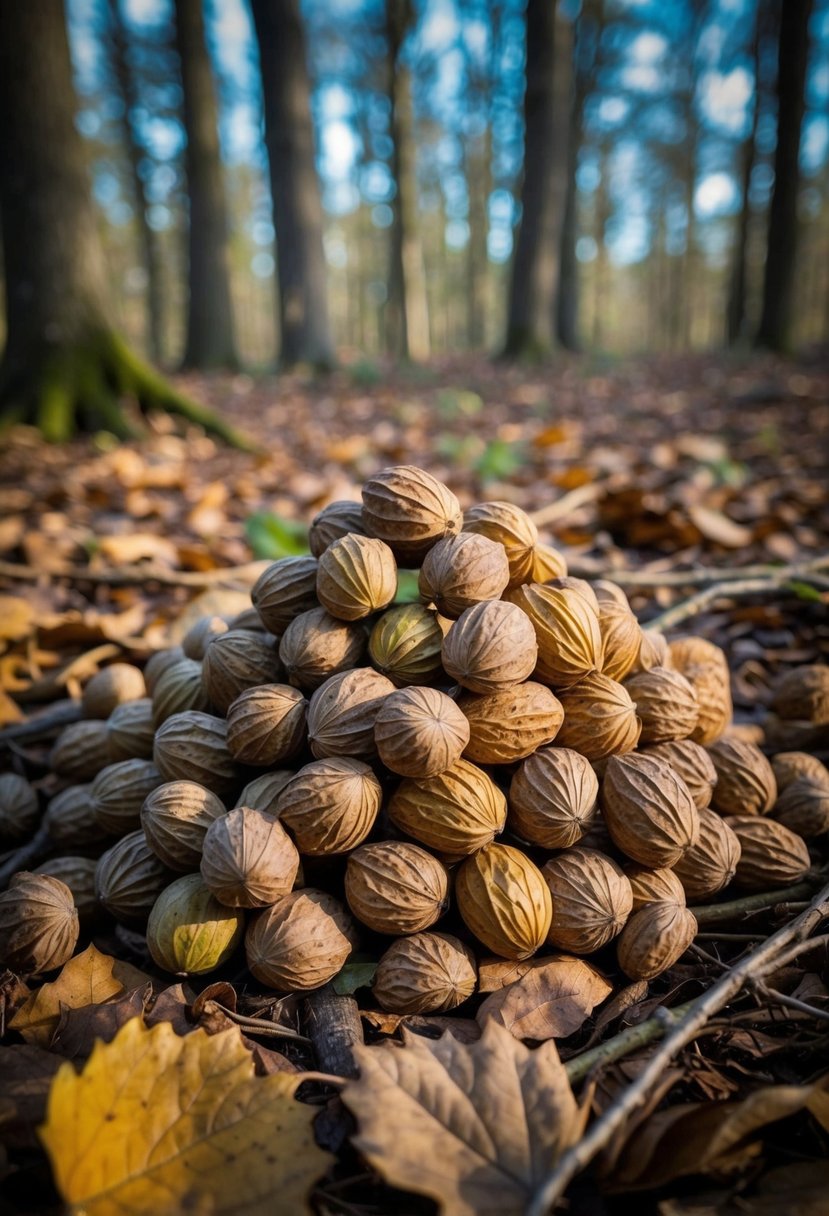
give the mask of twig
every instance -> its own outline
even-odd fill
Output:
[[[755,942],[761,939],[762,934],[758,933],[749,933],[745,934],[735,933],[726,933],[712,932],[710,933],[698,933],[694,940],[697,941],[706,941],[738,942],[747,943]]]
[[[817,878],[812,881],[806,880],[795,885],[775,891],[748,896],[721,904],[703,905],[690,908],[697,920],[698,926],[736,922],[758,912],[773,909],[792,900],[799,900],[805,896],[811,896],[823,878]]]
[[[46,825],[42,823],[29,841],[16,850],[0,867],[0,890],[5,890],[14,874],[20,871],[25,871],[36,865],[44,859],[52,848],[53,843],[49,835]]]
[[[565,494],[559,499],[530,515],[537,527],[542,527],[565,516],[570,512],[597,499],[603,494],[605,489],[604,484],[596,482],[579,486]]]
[[[829,1011],[815,1008],[815,1007],[795,997],[781,993],[759,980],[755,980],[750,983],[750,987],[759,995],[780,1005],[797,1011],[806,1013],[820,1020],[829,1021]]]
[[[801,955],[815,949],[829,947],[829,933],[796,943],[780,955],[775,961],[775,968],[779,970],[786,966]]]
[[[778,954],[794,940],[805,939],[829,912],[829,885],[815,897],[807,911],[779,930],[732,968],[678,1017],[668,1009],[664,1014],[674,1026],[653,1054],[647,1066],[639,1076],[592,1126],[586,1135],[561,1158],[553,1170],[537,1189],[527,1209],[527,1216],[544,1216],[562,1195],[573,1178],[592,1161],[624,1124],[633,1111],[643,1103],[654,1084],[662,1077],[669,1061],[696,1036],[713,1014],[717,1013],[735,997],[750,979],[756,979],[775,967]]]
[[[683,1015],[691,1009],[693,1002],[688,1002],[669,1011],[664,1007],[659,1007],[654,1015],[639,1024],[624,1029],[608,1040],[569,1059],[564,1065],[569,1081],[573,1084],[581,1080],[596,1066],[613,1062],[650,1043],[664,1036],[672,1023],[665,1015],[670,1014],[672,1019]]]
[[[91,571],[87,567],[63,563],[46,570],[20,564],[0,561],[0,576],[22,582],[38,582],[64,579],[74,582],[85,582],[97,585],[119,586],[142,585],[150,582],[167,586],[201,588],[229,583],[242,583],[249,586],[262,571],[261,561],[232,567],[223,567],[206,571],[177,571],[147,563],[137,563],[133,566],[117,567],[101,571]]]
[[[642,629],[664,631],[696,615],[715,601],[723,598],[740,599],[779,591],[792,581],[792,575],[751,579],[743,578],[723,582],[707,587],[675,605],[643,625]],[[810,575],[806,572],[802,572],[797,576],[803,581],[808,581]]]
[[[343,1077],[357,1077],[358,1070],[354,1056],[354,1047],[363,1043],[362,1025],[357,1004],[353,996],[338,995],[329,984],[309,996],[305,1003],[307,1028],[321,1068]]]
[[[829,554],[805,562],[779,566],[758,564],[743,567],[719,568],[703,568],[691,570],[656,570],[651,568],[642,570],[607,570],[604,576],[624,587],[648,589],[659,588],[705,587],[710,585],[739,580],[762,579],[780,579],[784,581],[809,581],[809,576],[829,568]],[[578,560],[569,564],[573,573],[577,573]],[[590,570],[588,577],[597,577],[596,570]],[[822,584],[823,580],[815,580]]]
[[[48,710],[24,721],[10,724],[0,730],[0,745],[8,745],[15,742],[24,742],[38,739],[81,719],[82,713],[80,702],[76,700],[66,700],[57,703]]]
[[[284,1038],[311,1045],[311,1040],[297,1031],[266,1019],[258,1018],[240,1014],[216,1002],[224,1016],[252,1034],[264,1037]]]

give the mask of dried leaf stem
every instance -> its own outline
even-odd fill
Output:
[[[795,579],[804,582],[809,582],[812,573],[804,568],[798,568],[795,574],[778,572],[761,578],[740,577],[705,587],[687,599],[683,600],[643,625],[642,629],[664,631],[698,614],[715,601],[726,598],[741,599],[778,592]]]

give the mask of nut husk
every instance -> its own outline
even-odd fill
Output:
[[[300,860],[296,847],[277,819],[259,810],[240,806],[215,819],[205,835],[200,870],[204,882],[221,904],[232,907],[257,908],[271,905],[291,891],[296,881]]]
[[[589,954],[601,948],[621,931],[631,912],[632,898],[630,883],[621,868],[610,858],[598,851],[583,847],[574,847],[547,861],[541,871],[552,895],[553,916],[547,939],[549,944],[577,955]]]
[[[631,980],[649,980],[664,972],[678,960],[691,944],[697,932],[696,918],[687,908],[673,902],[649,903],[632,914],[618,940],[617,955],[620,967]]]
[[[374,736],[379,756],[384,765],[397,774],[410,777],[429,777],[443,772],[458,760],[469,742],[470,732],[469,722],[457,704],[450,698],[434,688],[411,687],[394,692],[385,698],[375,721]]]
[[[149,658],[144,669],[144,676],[147,694],[152,697],[155,686],[163,671],[183,657],[190,657],[184,655],[183,647],[176,645],[167,649],[155,651]]]
[[[490,601],[467,608],[450,627],[443,641],[442,658],[445,671],[466,689],[483,695],[519,684],[531,675],[536,665],[538,651],[534,628],[521,609],[504,601]]]
[[[153,759],[165,781],[187,780],[196,782],[221,797],[232,795],[240,784],[238,770],[227,747],[227,725],[223,719],[197,711],[189,711],[171,716],[156,732]]]
[[[441,681],[443,674],[441,655],[444,634],[435,611],[419,604],[403,604],[391,608],[383,614],[373,627],[368,644],[368,652],[374,666],[397,686],[424,685]]]
[[[302,855],[323,856],[347,852],[363,842],[372,829],[382,801],[382,789],[372,769],[361,761],[347,757],[332,757],[314,761],[306,765],[285,785],[276,800],[276,811],[280,820],[291,832]]]
[[[280,636],[296,616],[318,606],[316,587],[318,563],[316,558],[311,556],[281,558],[267,567],[252,588],[251,601],[264,627],[275,636]]]
[[[195,782],[180,780],[162,784],[147,797],[141,809],[140,820],[149,848],[172,870],[186,873],[199,869],[205,835],[213,821],[226,813],[224,805],[214,793]]]
[[[649,904],[656,903],[674,903],[685,907],[686,899],[683,884],[674,870],[666,868],[652,868],[636,865],[629,865],[624,868],[631,887],[632,899],[632,908],[634,912]]]
[[[419,842],[451,859],[461,858],[488,844],[503,829],[506,817],[506,801],[502,793],[487,774],[462,758],[438,776],[424,778],[410,778],[403,780],[391,798],[388,809],[389,818],[396,827]]]
[[[658,868],[673,866],[699,837],[699,815],[690,793],[682,778],[665,762],[646,753],[610,757],[601,787],[600,800],[609,832],[616,846],[629,857],[644,866]]]
[[[0,773],[0,839],[10,842],[24,840],[30,836],[38,823],[40,813],[37,793],[25,778],[13,772]]]
[[[771,765],[762,752],[756,745],[728,737],[719,740],[710,747],[709,754],[717,772],[717,782],[712,795],[712,808],[722,815],[763,815],[770,811],[776,799],[777,791],[775,778]]]
[[[424,558],[419,577],[419,591],[425,602],[434,602],[438,611],[445,617],[456,619],[468,608],[478,603],[498,599],[507,586],[511,574],[504,546],[478,533],[464,532],[438,541]]]
[[[771,812],[772,817],[806,839],[817,837],[829,831],[829,785],[822,781],[816,781],[807,777],[802,777],[788,784],[785,790],[779,796]]]
[[[537,527],[529,515],[520,508],[506,501],[490,501],[477,504],[465,512],[463,519],[463,532],[476,533],[502,545],[506,553],[509,567],[509,587],[516,586],[531,580],[533,568],[534,548],[538,541]]]
[[[278,795],[285,786],[295,775],[293,770],[283,769],[261,775],[255,778],[245,786],[236,801],[235,806],[261,810],[270,815],[276,815],[276,800]]]
[[[697,842],[687,850],[675,867],[675,872],[682,883],[688,901],[697,903],[710,899],[728,886],[734,878],[741,851],[739,839],[727,823],[717,813],[702,807],[699,812],[700,820],[700,833]]]
[[[513,776],[509,792],[509,828],[520,837],[531,843],[547,849],[565,849],[577,843],[599,818],[598,801],[598,779],[588,760],[578,752],[563,747],[546,747],[524,760]]]
[[[113,763],[128,759],[150,759],[152,755],[155,729],[153,719],[153,707],[151,698],[141,698],[134,701],[126,702],[115,709],[107,720],[108,746],[109,755]]]
[[[385,541],[392,549],[398,562],[404,566],[417,567],[434,544],[443,537],[455,534],[461,529],[462,513],[457,498],[444,484],[422,469],[407,464],[384,469],[365,482],[362,491],[362,520],[366,532]]]
[[[101,856],[95,870],[95,894],[102,907],[119,921],[127,925],[144,925],[158,897],[174,878],[174,874],[150,848],[143,831],[139,830],[126,835]]]
[[[67,725],[59,735],[49,754],[49,767],[61,776],[78,783],[90,781],[111,762],[107,723],[99,720],[84,720]]]
[[[523,759],[552,741],[556,736],[563,720],[563,710],[559,701],[547,686],[531,681],[482,696],[467,691],[458,697],[456,706],[468,720],[470,736],[463,755],[478,764],[509,764]]]
[[[361,624],[337,620],[320,606],[299,614],[287,626],[279,644],[279,655],[288,683],[307,692],[313,691],[331,676],[361,665],[366,648],[365,630]]]
[[[819,725],[829,723],[829,665],[803,665],[787,672],[777,681],[771,703],[771,707],[780,719],[786,720],[807,721]]]
[[[558,745],[576,750],[593,762],[631,751],[636,747],[640,736],[641,724],[631,697],[621,684],[595,671],[558,695],[566,716],[557,736]]]
[[[202,672],[202,663],[191,658],[183,657],[163,671],[155,683],[152,698],[153,721],[156,728],[174,714],[190,710],[209,711],[210,701],[203,683]]]
[[[397,568],[391,549],[383,541],[357,534],[348,534],[330,545],[319,558],[317,576],[317,598],[330,615],[338,620],[351,621],[361,620],[387,607],[395,597],[397,586]]]
[[[730,674],[725,654],[720,648],[704,639],[695,637],[675,639],[669,646],[671,665],[685,677],[693,687],[697,697],[698,711],[698,721],[691,735],[692,740],[705,746],[712,744],[724,734],[731,722],[733,714],[730,686]]]
[[[583,595],[571,588],[532,583],[523,585],[509,592],[509,599],[527,615],[535,631],[538,648],[536,678],[551,685],[556,690],[571,687],[589,674],[600,671],[603,663],[603,647],[599,619]]]
[[[248,967],[258,981],[270,988],[283,992],[311,990],[327,983],[343,966],[351,952],[353,927],[350,918],[340,903],[331,896],[321,891],[305,888],[288,894],[272,906],[256,914],[249,924],[245,940]]]
[[[94,921],[101,909],[96,898],[94,881],[97,862],[93,859],[77,856],[61,856],[51,858],[37,867],[32,873],[46,875],[58,879],[69,888],[82,926]]]
[[[177,879],[159,895],[150,914],[147,927],[147,945],[154,962],[164,970],[175,974],[200,975],[214,970],[230,957],[241,939],[244,929],[244,913],[221,905],[209,891],[199,874],[188,874]]]
[[[146,760],[128,760],[109,766],[101,771],[92,783],[91,792],[95,818],[103,834],[120,836],[139,828],[141,809],[145,800],[151,792],[163,784],[163,777],[154,762]]]
[[[399,841],[384,841],[363,845],[349,856],[345,878],[345,893],[348,904],[357,919],[375,932],[393,935],[411,934],[426,929],[437,921],[447,906],[448,876],[445,867],[427,851],[411,843]]]
[[[70,888],[60,880],[47,875],[21,872],[12,877],[8,889],[0,893],[0,958],[4,967],[21,975],[40,974],[62,966],[73,954],[79,935],[79,919]]]
[[[604,598],[600,601],[599,622],[603,648],[603,657],[602,672],[614,680],[622,681],[632,671],[640,653],[642,632],[639,623],[627,604],[626,599],[624,606],[612,598]]]
[[[524,853],[517,849],[497,842],[485,846],[463,862],[456,875],[455,897],[460,914],[468,928],[478,940],[499,957],[520,960],[530,957],[545,941],[550,929],[552,914],[552,903],[549,888],[541,872]]]
[[[673,668],[673,662],[670,655],[668,642],[662,633],[649,629],[641,631],[639,652],[631,670],[632,674],[647,671],[655,667]]]
[[[286,684],[264,684],[246,690],[230,705],[227,717],[227,746],[231,754],[239,763],[261,767],[278,764],[294,756],[304,744],[305,736],[307,701],[298,690]]]
[[[54,844],[63,849],[72,849],[93,844],[101,840],[103,834],[95,816],[95,809],[91,794],[91,784],[71,786],[54,796],[50,801],[44,816],[44,822],[51,840]]]
[[[229,628],[228,622],[221,616],[214,615],[200,617],[190,628],[182,639],[181,648],[187,658],[199,661],[203,660],[207,647],[214,637],[227,632]]]
[[[280,683],[282,676],[282,668],[273,645],[264,640],[262,635],[245,630],[230,630],[213,639],[207,647],[202,665],[202,684],[211,704],[224,715],[232,703],[244,690],[266,683]]]
[[[130,664],[122,663],[115,663],[99,671],[88,681],[83,690],[81,700],[81,708],[85,718],[102,720],[108,718],[111,712],[120,704],[147,696],[144,676],[140,669]]]
[[[310,525],[308,543],[313,556],[318,559],[333,542],[350,533],[364,534],[361,503],[347,500],[337,500],[327,505],[315,516]]]
[[[531,575],[528,582],[539,584],[544,584],[559,578],[567,577],[567,566],[564,556],[555,547],[539,541],[535,546],[533,551]]]
[[[698,809],[707,808],[710,804],[714,787],[717,781],[717,773],[709,753],[700,745],[689,739],[654,744],[647,749],[647,753],[665,761],[681,776],[687,786]]]
[[[829,769],[816,757],[804,752],[791,751],[780,752],[772,758],[772,767],[776,780],[778,793],[782,793],[792,782],[804,778],[823,786],[829,787]]]
[[[457,1008],[474,992],[477,981],[477,971],[473,953],[457,938],[448,934],[423,932],[395,941],[380,959],[373,983],[373,993],[381,1009],[400,1014],[442,1013]]]
[[[727,825],[734,831],[740,843],[741,851],[734,879],[734,886],[745,891],[765,891],[778,886],[783,887],[800,881],[809,871],[811,864],[807,847],[802,838],[782,824],[768,817],[750,814],[742,816],[731,816],[726,819]]]
[[[636,707],[636,712],[642,724],[640,739],[642,744],[654,744],[686,739],[691,736],[698,722],[699,712],[696,692],[688,680],[678,672],[665,668],[655,667],[650,670],[633,676],[625,682],[625,686]]]
[[[332,676],[313,693],[307,711],[308,740],[313,753],[318,759],[330,756],[352,756],[370,758],[376,754],[374,731],[376,719],[385,698],[396,690],[392,682],[372,668],[362,667]]]

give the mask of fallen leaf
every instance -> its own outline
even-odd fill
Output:
[[[532,959],[517,961],[506,960],[499,958],[486,958],[479,964],[479,980],[478,991],[484,993],[494,992],[514,983],[525,975],[532,965]]]
[[[133,1018],[142,1016],[152,993],[151,985],[147,984],[108,1002],[74,1008],[62,1007],[60,1019],[51,1040],[51,1049],[62,1056],[72,1059],[87,1058],[92,1052],[96,1039],[109,1043],[125,1023]]]
[[[751,543],[753,536],[752,530],[737,523],[719,511],[697,504],[690,504],[687,509],[689,518],[705,539],[727,548],[743,548]]]
[[[334,978],[332,982],[333,990],[339,995],[350,995],[362,988],[370,987],[377,969],[377,963],[347,963]]]
[[[66,1062],[58,1072],[49,1095],[47,1119],[39,1134],[51,1161],[57,1187],[65,1202],[89,1216],[151,1212],[161,1216],[186,1211],[270,1216],[275,1211],[308,1211],[306,1199],[313,1183],[326,1169],[331,1158],[314,1141],[312,1126],[315,1108],[295,1102],[294,1094],[303,1076],[280,1073],[256,1078],[253,1059],[235,1029],[211,1037],[199,1030],[181,1039],[166,1023],[147,1029],[139,1017],[125,1024],[111,1044],[98,1044],[80,1075]]]
[[[18,641],[28,636],[34,625],[32,607],[27,601],[19,597],[6,595],[0,595],[0,641]]]
[[[456,1216],[518,1216],[525,1212],[529,1199],[562,1153],[580,1138],[588,1112],[577,1105],[554,1044],[549,1041],[532,1053],[495,1022],[489,1021],[479,1041],[467,1047],[447,1032],[436,1042],[404,1031],[404,1047],[389,1044],[355,1049],[361,1076],[346,1085],[341,1099],[358,1119],[359,1131],[352,1141],[389,1184],[434,1198],[442,1212]]]
[[[477,1011],[476,1019],[483,1026],[490,1020],[495,1020],[508,1029],[516,1038],[538,1040],[566,1037],[579,1029],[595,1007],[610,995],[612,987],[600,973],[583,960],[570,956],[563,955],[533,961],[533,965],[515,982],[490,994]]]
[[[157,996],[151,1008],[145,1014],[146,1025],[169,1023],[178,1035],[187,1035],[195,1029],[196,1024],[189,1014],[194,997],[188,987],[179,983],[162,990]]]

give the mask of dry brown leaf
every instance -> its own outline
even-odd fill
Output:
[[[482,993],[494,992],[514,983],[523,977],[533,965],[533,960],[529,959],[517,961],[507,960],[495,957],[483,959],[479,966],[479,978],[478,991]]]
[[[108,1044],[126,1022],[137,1016],[143,1016],[144,1010],[152,994],[152,987],[149,983],[104,1003],[71,1008],[62,1005],[60,1018],[51,1040],[51,1050],[70,1059],[84,1059],[90,1055],[97,1038]]]
[[[478,1042],[466,1047],[447,1032],[436,1042],[404,1031],[404,1047],[388,1044],[356,1050],[361,1077],[346,1085],[341,1098],[360,1122],[355,1144],[389,1184],[429,1196],[450,1216],[518,1216],[525,1211],[529,1198],[563,1152],[580,1138],[588,1112],[578,1107],[554,1044],[550,1041],[531,1053],[496,1022],[488,1021]]]
[[[27,600],[19,597],[0,594],[0,642],[17,641],[21,640],[28,636],[32,631],[34,624],[32,607]]]
[[[13,1111],[3,1122],[3,1138],[6,1143],[36,1145],[35,1127],[42,1121],[51,1080],[61,1064],[61,1058],[35,1045],[23,1044],[11,1044],[0,1050],[0,1091],[5,1099],[12,1103]]]
[[[566,1037],[579,1029],[595,1007],[610,995],[612,987],[598,971],[583,960],[572,956],[560,955],[533,961],[522,977],[509,985],[491,993],[479,1008],[476,1017],[481,1026],[493,1020],[506,1027],[516,1038],[538,1040]]]
[[[719,511],[699,504],[690,504],[687,509],[689,517],[705,539],[727,548],[737,549],[747,547],[754,537],[751,529],[737,523]]]

